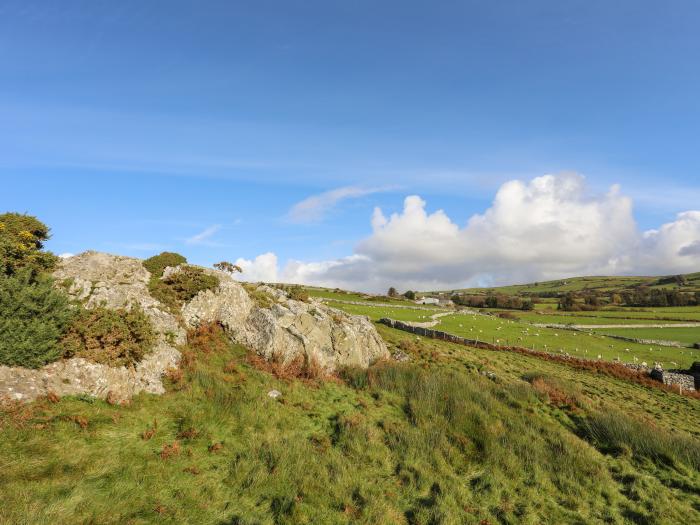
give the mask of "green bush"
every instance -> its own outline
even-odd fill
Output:
[[[160,254],[152,257],[143,261],[143,265],[151,274],[153,278],[160,278],[163,274],[165,268],[170,266],[174,267],[187,262],[186,258],[178,253],[170,252],[163,252]]]
[[[113,310],[101,307],[88,310],[80,310],[68,327],[61,341],[64,357],[81,357],[97,363],[113,366],[133,366],[151,351],[156,341],[156,335],[150,320],[140,307],[134,306],[130,310],[122,309]]]
[[[53,287],[53,281],[49,276],[35,275],[29,268],[10,276],[0,277],[0,364],[10,366],[21,366],[31,368],[38,368],[61,357],[62,351],[58,343],[65,327],[73,316],[67,297]]]
[[[172,310],[178,310],[185,303],[193,298],[201,291],[215,289],[219,284],[219,279],[214,276],[206,274],[201,268],[190,266],[185,266],[184,268],[163,279],[157,278],[154,275],[149,282],[149,288],[151,295]]]
[[[58,260],[57,256],[49,252],[43,251],[43,242],[50,238],[49,228],[33,216],[15,213],[0,214],[0,274],[11,275],[24,268],[30,269],[34,272],[48,271],[54,268]]]

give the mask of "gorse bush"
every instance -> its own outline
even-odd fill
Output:
[[[10,366],[21,366],[31,368],[38,368],[61,357],[62,351],[58,343],[62,333],[74,314],[65,295],[53,287],[53,280],[47,276],[34,274],[32,270],[27,268],[11,276],[0,277],[0,364]]]
[[[182,307],[182,305],[192,299],[200,292],[206,290],[212,290],[219,286],[219,280],[216,276],[209,275],[200,268],[189,266],[184,267],[164,278],[158,278],[152,277],[149,283],[149,290],[152,296],[172,310],[175,311]]]
[[[130,310],[120,309],[113,310],[101,307],[88,310],[80,310],[69,325],[61,341],[61,346],[65,357],[81,357],[97,363],[113,366],[133,366],[151,351],[156,341],[156,335],[150,320],[140,307],[134,305]]]
[[[49,252],[43,251],[43,242],[50,238],[49,228],[33,216],[15,213],[0,214],[0,274],[11,275],[23,268],[27,268],[36,273],[50,270],[54,268],[58,259],[55,255]]]
[[[149,258],[143,261],[143,266],[151,273],[153,277],[160,278],[163,274],[165,268],[177,266],[181,264],[185,264],[187,261],[185,257],[177,253],[171,252],[163,252],[160,254]]]

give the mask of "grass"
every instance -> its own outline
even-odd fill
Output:
[[[387,306],[359,305],[339,303],[329,300],[326,304],[331,307],[343,310],[351,314],[358,315],[365,315],[373,320],[377,320],[383,317],[387,317],[408,322],[427,322],[431,321],[431,315],[437,313],[446,311],[438,308],[432,309],[425,307],[392,308]]]
[[[657,340],[676,341],[687,346],[691,346],[695,343],[700,343],[700,328],[635,328],[631,327],[620,329],[601,329],[597,331],[602,334],[609,334],[632,338],[643,339]],[[700,359],[700,352],[696,356]]]
[[[405,333],[380,327],[389,345],[408,349],[414,362],[407,364],[381,363],[367,371],[349,370],[342,374],[346,381],[283,380],[252,366],[245,350],[220,338],[215,331],[192,337],[181,374],[174,374],[164,397],[140,395],[128,406],[114,406],[87,398],[67,398],[11,408],[0,413],[0,484],[3,494],[1,523],[107,523],[318,524],[541,523],[690,523],[700,509],[700,475],[695,462],[698,439],[685,430],[697,431],[698,403],[674,395],[588,374],[571,375],[567,367],[522,356],[467,348],[438,341],[419,341]],[[598,412],[618,421],[620,413],[601,403],[605,400],[646,415],[660,401],[666,410],[656,419],[656,431],[639,437],[638,426],[615,431],[611,436],[583,431],[585,421],[595,430]],[[572,407],[557,402],[556,389],[578,398]],[[276,401],[265,394],[274,387],[284,394]],[[669,456],[668,447],[680,444],[685,448]],[[497,373],[495,381],[482,376],[484,369]],[[533,386],[521,380],[526,370],[538,370],[528,376]]]
[[[457,291],[468,293],[485,293],[494,292],[508,294],[558,292],[593,290],[600,292],[609,292],[632,288],[644,285],[652,288],[669,289],[675,289],[679,286],[674,283],[659,284],[660,277],[633,276],[629,277],[615,276],[591,276],[587,277],[575,277],[557,280],[489,288],[470,288]],[[695,291],[700,290],[700,273],[685,274],[687,284],[682,289],[686,291]]]
[[[674,324],[692,322],[697,322],[693,319],[681,320],[682,319],[670,320],[657,319],[651,316],[643,317],[631,317],[640,314],[628,311],[624,317],[617,312],[602,311],[586,313],[586,315],[561,313],[552,313],[541,310],[538,312],[528,312],[508,311],[513,315],[524,322],[543,324],[565,324],[588,325],[627,324],[631,325],[642,324]],[[681,316],[688,315],[680,313]]]
[[[464,337],[483,341],[489,343],[522,347],[559,353],[568,353],[574,357],[597,359],[599,354],[603,360],[611,361],[619,357],[622,362],[634,362],[635,357],[641,362],[646,362],[651,365],[655,362],[667,364],[673,362],[681,366],[689,366],[695,361],[700,360],[700,351],[695,349],[666,347],[655,345],[646,345],[619,340],[594,333],[557,329],[534,327],[524,323],[502,319],[491,316],[458,314],[442,318],[436,329]]]
[[[409,305],[414,304],[413,302],[401,297],[391,297],[380,295],[374,295],[351,292],[335,289],[331,289],[312,287],[303,287],[309,296],[338,301],[369,302],[377,302],[389,304],[402,304]]]

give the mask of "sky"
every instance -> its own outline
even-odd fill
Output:
[[[700,5],[695,0],[641,1],[315,1],[77,1],[47,2],[0,0],[0,211],[28,212],[49,224],[54,235],[46,247],[59,254],[75,254],[90,249],[145,258],[164,250],[182,252],[192,263],[208,265],[224,259],[241,263],[244,279],[297,282],[371,291],[486,286],[587,274],[665,274],[700,270]]]

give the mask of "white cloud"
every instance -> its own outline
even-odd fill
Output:
[[[189,238],[185,239],[185,243],[189,245],[195,245],[208,244],[210,243],[209,239],[222,228],[220,224],[216,224],[208,227],[199,233]]]
[[[257,256],[254,260],[239,258],[235,261],[236,265],[240,266],[243,271],[242,273],[235,273],[234,277],[240,280],[254,282],[278,282],[278,263],[277,256],[273,253],[269,252]]]
[[[491,206],[484,213],[473,215],[463,227],[455,223],[441,210],[426,212],[426,202],[418,196],[406,197],[402,211],[387,217],[377,207],[371,218],[372,234],[357,245],[353,255],[338,260],[306,263],[291,260],[280,273],[275,266],[275,275],[284,281],[383,292],[390,284],[401,288],[429,289],[514,283],[593,274],[671,273],[700,270],[700,211],[681,212],[674,221],[643,233],[638,230],[633,217],[631,200],[615,185],[605,194],[594,194],[589,191],[582,176],[573,174],[539,176],[528,182],[516,180],[502,184]]]
[[[300,223],[311,223],[321,221],[327,213],[333,209],[337,204],[346,199],[357,198],[376,193],[389,190],[386,188],[365,188],[353,186],[349,186],[339,188],[311,196],[299,202],[292,207],[288,213],[287,217],[291,222]]]
[[[59,258],[66,259],[74,256],[76,254],[70,253],[63,253],[58,255]]]

